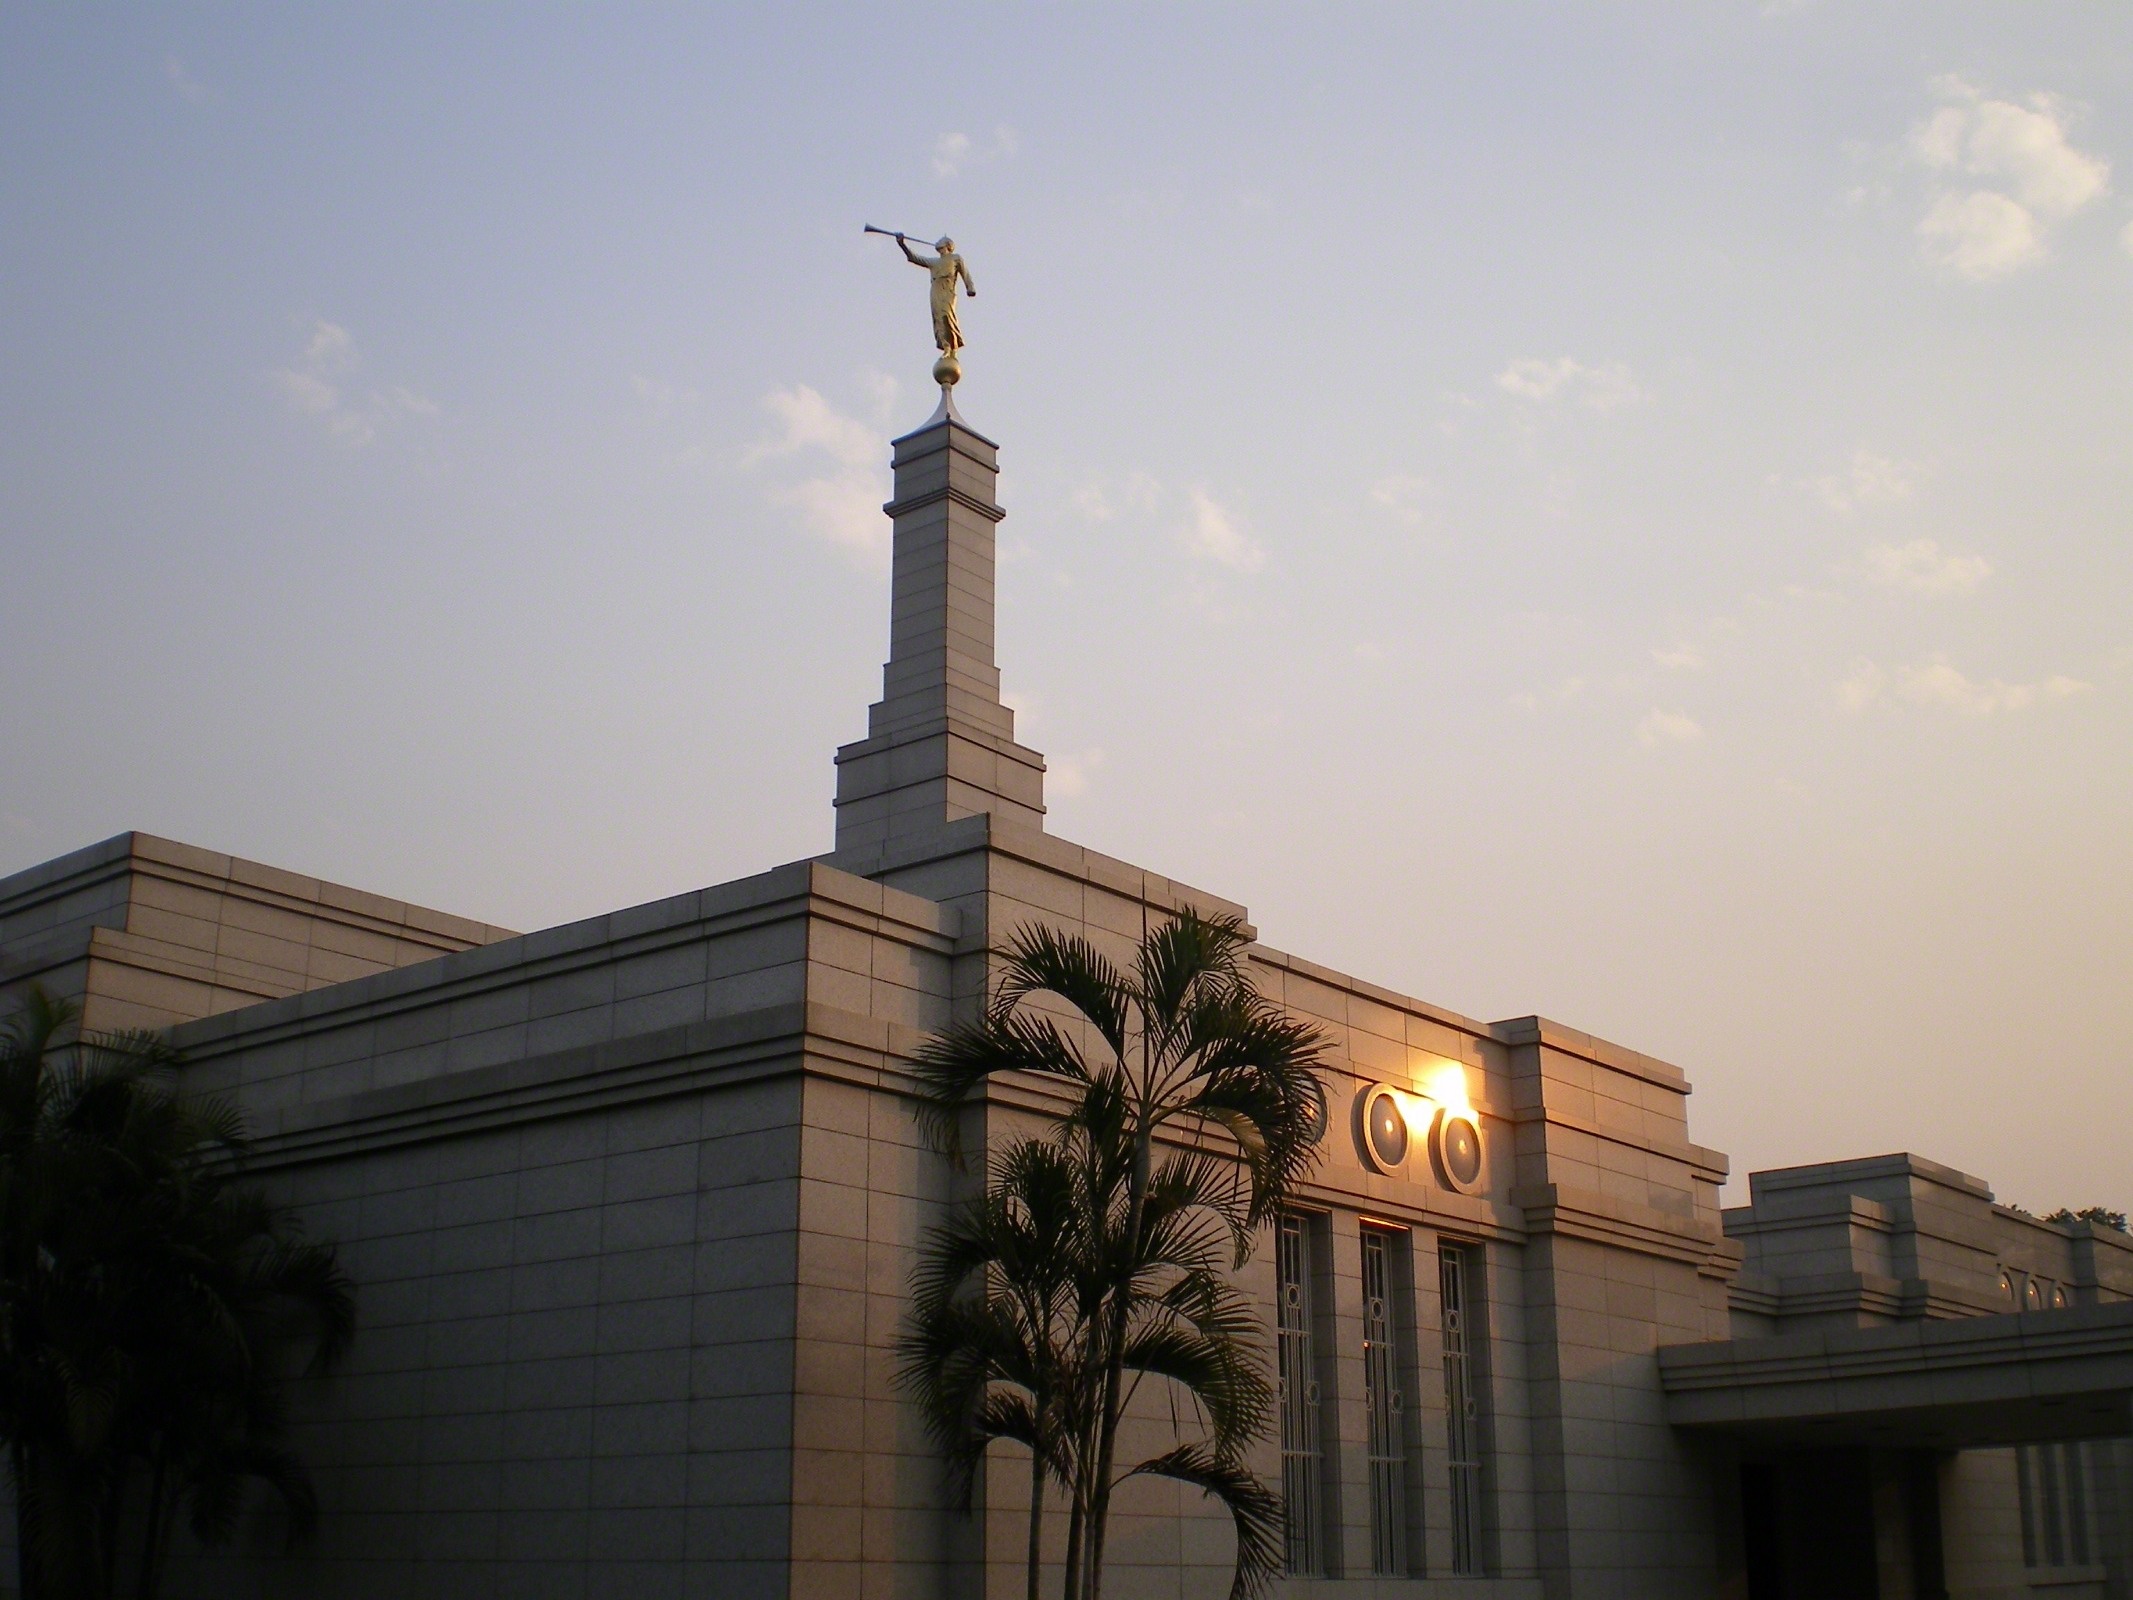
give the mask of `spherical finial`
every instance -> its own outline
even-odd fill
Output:
[[[943,355],[935,364],[933,370],[933,379],[944,388],[951,387],[959,381],[961,374],[960,364],[953,353]]]

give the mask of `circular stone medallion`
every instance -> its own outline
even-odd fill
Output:
[[[1362,1099],[1362,1129],[1364,1153],[1370,1164],[1380,1171],[1392,1173],[1404,1165],[1409,1153],[1410,1135],[1406,1117],[1398,1097],[1389,1086],[1381,1084],[1366,1090]]]
[[[1431,1129],[1431,1152],[1438,1177],[1445,1186],[1459,1193],[1470,1194],[1480,1187],[1484,1166],[1483,1140],[1478,1123],[1472,1114],[1447,1107],[1438,1112]]]

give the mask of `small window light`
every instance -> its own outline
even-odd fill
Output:
[[[2069,1299],[2064,1286],[2055,1286],[2052,1291],[2051,1304],[2053,1309],[2066,1309],[2069,1304]]]
[[[2024,1298],[2025,1310],[2043,1310],[2044,1302],[2040,1287],[2034,1279],[2026,1284]]]
[[[2008,1271],[2002,1270],[1999,1275],[1999,1293],[2012,1306],[2016,1300],[2016,1294],[2013,1281]]]

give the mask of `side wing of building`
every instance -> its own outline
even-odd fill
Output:
[[[361,1329],[345,1368],[307,1390],[297,1447],[315,1472],[325,1513],[317,1541],[282,1554],[268,1515],[230,1556],[185,1558],[173,1592],[317,1597],[608,1595],[781,1596],[804,1591],[810,1563],[850,1572],[863,1548],[884,1555],[907,1592],[941,1593],[952,1525],[938,1507],[937,1472],[884,1367],[915,1242],[950,1180],[882,1079],[946,1016],[958,919],[952,910],[807,862],[721,887],[184,1022],[176,1029],[196,1089],[235,1097],[257,1138],[257,1175],[340,1253],[357,1286]]]

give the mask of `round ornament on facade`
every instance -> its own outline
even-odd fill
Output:
[[[1392,1083],[1380,1082],[1364,1089],[1355,1102],[1355,1136],[1359,1152],[1367,1168],[1391,1176],[1406,1176],[1417,1182],[1433,1180],[1439,1186],[1461,1194],[1474,1194],[1482,1188],[1486,1170],[1484,1137],[1476,1114],[1462,1104],[1438,1102],[1402,1090]],[[1418,1141],[1427,1143],[1429,1171],[1418,1168],[1410,1172],[1410,1161]]]
[[[1364,1154],[1376,1170],[1391,1173],[1404,1166],[1409,1152],[1410,1134],[1404,1109],[1396,1092],[1387,1085],[1376,1085],[1363,1096]]]
[[[1471,1113],[1448,1106],[1440,1109],[1432,1123],[1430,1144],[1433,1164],[1440,1182],[1457,1193],[1472,1194],[1480,1190],[1485,1167],[1483,1140],[1478,1122]]]
[[[1313,1079],[1313,1095],[1307,1108],[1305,1128],[1305,1140],[1307,1144],[1315,1146],[1323,1139],[1328,1123],[1327,1099],[1323,1086]]]

